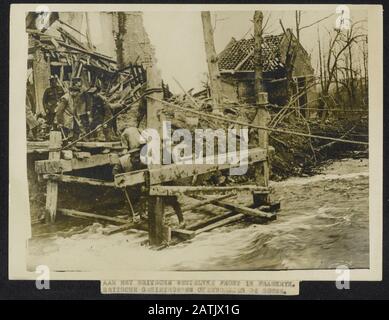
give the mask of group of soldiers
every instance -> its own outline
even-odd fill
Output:
[[[61,131],[64,140],[69,141],[77,140],[80,136],[86,135],[83,140],[94,141],[113,141],[118,139],[118,132],[116,120],[114,116],[123,106],[120,102],[112,102],[108,100],[101,87],[97,86],[86,88],[83,86],[80,78],[73,78],[71,84],[67,90],[60,84],[56,76],[51,76],[49,81],[50,85],[45,91],[42,99],[45,115],[36,116],[33,112],[33,98],[27,93],[26,104],[26,112],[28,136],[33,140],[38,138],[38,132],[44,131],[57,130]],[[102,126],[101,130],[96,130],[97,126]]]
[[[116,140],[118,134],[117,130],[116,119],[112,118],[116,111],[122,107],[120,103],[112,103],[108,100],[99,86],[87,88],[83,86],[80,78],[73,78],[70,86],[67,92],[60,86],[56,77],[52,76],[50,79],[50,85],[45,91],[43,97],[43,105],[45,110],[47,125],[51,128],[55,128],[61,131],[64,139],[71,141],[77,139],[81,136],[93,131],[84,140],[100,140],[109,141]],[[104,124],[102,131],[105,138],[98,138],[99,130],[95,130],[97,127]]]
[[[139,126],[146,113],[146,105],[142,101],[132,107],[128,117],[126,119],[126,127],[119,133],[117,127],[115,114],[124,107],[119,99],[109,99],[102,89],[98,86],[87,88],[84,87],[80,78],[73,78],[70,87],[65,91],[56,77],[50,76],[50,85],[45,91],[43,97],[43,104],[45,112],[45,120],[35,117],[32,111],[31,104],[27,95],[26,111],[27,119],[27,126],[30,131],[34,133],[42,124],[46,125],[49,130],[60,130],[64,139],[70,142],[84,136],[83,140],[94,141],[111,141],[120,139],[124,150],[119,159],[119,163],[113,166],[113,175],[134,170],[142,169],[146,167],[140,160],[140,156],[142,145],[146,143],[141,134],[141,130]],[[185,224],[181,209],[176,197],[167,197],[166,204],[172,206],[179,220],[180,227],[184,227]],[[97,135],[102,132],[103,138]],[[101,129],[97,129],[100,125]]]

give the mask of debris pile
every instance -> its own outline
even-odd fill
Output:
[[[329,159],[335,159],[346,156],[353,157],[363,157],[368,155],[366,146],[358,146],[350,144],[331,142],[324,140],[277,132],[269,132],[270,145],[275,149],[271,162],[272,170],[271,180],[280,180],[292,176],[311,175],[316,173],[316,169],[320,163]],[[296,132],[309,133],[315,135],[320,135],[332,138],[346,138],[368,142],[368,119],[362,115],[359,119],[332,119],[322,122],[316,118],[306,119],[292,113],[284,118],[278,123],[276,128]],[[169,102],[204,113],[204,117],[186,112],[167,105],[164,111],[166,118],[171,119],[177,128],[186,128],[191,130],[200,129],[229,129],[234,128],[238,130],[239,126],[235,124],[208,118],[206,115],[212,113],[212,99],[207,96],[207,91],[205,90],[200,94],[188,95],[176,95],[169,99]],[[254,105],[231,102],[226,102],[223,109],[223,117],[251,124],[256,114],[256,109]],[[250,174],[240,177],[221,177],[221,173],[210,175],[208,183],[215,184],[242,183],[250,181]],[[257,130],[249,127],[249,148],[256,147],[251,141]],[[275,118],[279,110],[274,111],[269,105],[270,114]]]
[[[78,84],[82,92],[91,93],[98,88],[106,100],[115,107],[114,113],[132,102],[140,96],[146,82],[146,71],[141,64],[131,64],[122,69],[118,69],[116,61],[95,51],[76,39],[69,33],[62,28],[58,28],[61,38],[39,32],[35,30],[29,30],[29,54],[28,67],[32,76],[28,78],[27,88],[30,107],[34,114],[47,118],[47,113],[44,107],[44,99],[45,93],[50,86],[49,79],[55,78],[61,93],[67,93],[73,85]],[[89,97],[89,114],[92,102]]]

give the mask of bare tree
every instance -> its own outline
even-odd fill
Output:
[[[318,40],[319,48],[320,77],[321,91],[321,103],[319,107],[322,110],[321,117],[323,121],[327,118],[328,110],[334,101],[330,93],[331,87],[334,83],[339,94],[339,84],[342,84],[342,86],[348,93],[350,105],[354,105],[356,96],[355,79],[357,73],[356,68],[353,62],[354,58],[353,44],[357,43],[360,39],[365,37],[365,35],[358,32],[356,27],[357,23],[351,25],[350,29],[345,31],[340,29],[336,29],[332,32],[329,32],[329,44],[325,55],[322,56],[322,49],[320,39]]]

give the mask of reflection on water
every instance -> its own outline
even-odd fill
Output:
[[[67,220],[67,229],[58,233],[50,232],[35,238],[30,243],[28,264],[30,269],[39,264],[46,264],[53,270],[71,270],[94,271],[118,269],[135,270],[253,270],[331,268],[344,264],[352,268],[369,268],[368,199],[368,160],[348,160],[336,161],[323,169],[323,173],[312,177],[294,178],[271,184],[274,190],[273,197],[281,200],[281,209],[277,220],[265,225],[253,225],[243,222],[213,230],[207,233],[203,233],[191,240],[160,251],[151,250],[142,244],[148,235],[143,232],[129,232],[106,236],[102,234],[103,225],[86,221],[80,224],[78,220],[72,220],[72,227]],[[250,194],[238,196],[240,201],[250,200]]]

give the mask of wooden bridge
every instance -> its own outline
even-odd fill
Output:
[[[62,149],[63,145],[61,133],[56,131],[51,131],[49,142],[30,143],[28,148],[29,152],[48,152],[48,159],[35,161],[35,170],[41,179],[47,180],[46,211],[46,221],[53,224],[56,220],[57,213],[68,216],[104,220],[117,225],[113,230],[106,232],[108,234],[129,229],[139,229],[148,230],[150,244],[158,246],[176,241],[178,239],[189,239],[200,233],[244,219],[248,219],[254,223],[263,223],[275,219],[279,204],[270,202],[269,197],[270,191],[268,187],[269,173],[268,167],[269,153],[275,151],[267,145],[267,135],[260,135],[260,146],[248,150],[248,165],[255,166],[257,173],[257,183],[253,185],[219,186],[193,186],[171,185],[183,179],[229,169],[238,165],[224,164],[188,164],[152,165],[145,169],[133,171],[115,175],[111,181],[84,177],[77,175],[78,170],[99,167],[108,165],[112,166],[119,163],[119,155],[123,148],[120,142],[77,142],[76,147],[82,151],[76,152]],[[126,190],[136,186],[142,186],[142,191],[147,201],[147,224],[140,223],[136,221],[78,211],[70,208],[57,208],[60,185],[68,183],[115,188]],[[193,197],[198,201],[194,204],[181,208],[183,213],[210,204],[227,209],[228,212],[211,218],[206,221],[191,224],[184,229],[171,228],[164,224],[165,207],[168,200],[182,195]],[[147,121],[148,127],[161,129],[161,123],[157,115],[163,105],[156,100],[147,99]],[[252,191],[252,203],[246,206],[236,204],[227,200],[238,191]],[[154,88],[162,82],[151,82],[157,76],[152,66],[148,71],[149,87]],[[155,90],[151,94],[162,100],[160,91]],[[100,153],[103,149],[107,153]]]
[[[150,245],[156,246],[171,243],[172,238],[189,239],[200,233],[244,219],[248,219],[254,223],[264,223],[276,219],[276,212],[279,208],[279,203],[270,201],[269,178],[269,154],[274,151],[268,144],[268,131],[258,130],[258,146],[248,150],[248,165],[254,166],[256,179],[254,185],[241,185],[221,187],[207,186],[192,186],[174,185],[183,179],[229,169],[237,165],[225,164],[207,164],[185,165],[178,164],[162,165],[150,165],[147,169],[117,174],[109,181],[77,176],[77,170],[119,164],[119,154],[122,149],[121,143],[105,143],[79,142],[75,145],[83,151],[77,152],[64,152],[61,132],[51,131],[49,144],[29,144],[29,152],[48,152],[48,159],[35,161],[35,170],[39,177],[47,181],[46,210],[46,222],[55,223],[57,213],[69,216],[105,220],[119,226],[106,233],[118,232],[132,228],[148,230]],[[83,212],[66,208],[57,208],[59,184],[72,183],[123,189],[128,200],[127,188],[142,186],[142,192],[147,200],[147,224],[138,223],[133,210],[133,219],[129,220]],[[183,195],[196,198],[196,203],[179,209],[184,213],[209,204],[229,210],[227,212],[210,218],[206,221],[196,222],[182,229],[172,228],[165,224],[165,207],[172,198],[177,203],[177,197]],[[152,128],[162,133],[161,116],[163,95],[162,81],[154,65],[151,62],[147,69],[147,88],[151,99],[147,99],[147,128]],[[211,91],[215,110],[221,111],[221,98],[219,75],[214,47],[209,13],[202,13],[207,59],[211,82]],[[265,106],[267,102],[267,94],[262,92],[260,67],[256,66],[256,97],[258,109],[252,124],[266,128],[268,116]],[[252,203],[245,206],[234,203],[228,199],[235,193],[243,190],[250,191],[252,195]],[[260,43],[256,37],[256,48],[260,48]],[[106,153],[100,153],[101,149],[110,150]],[[260,31],[256,29],[256,36],[259,37]]]

